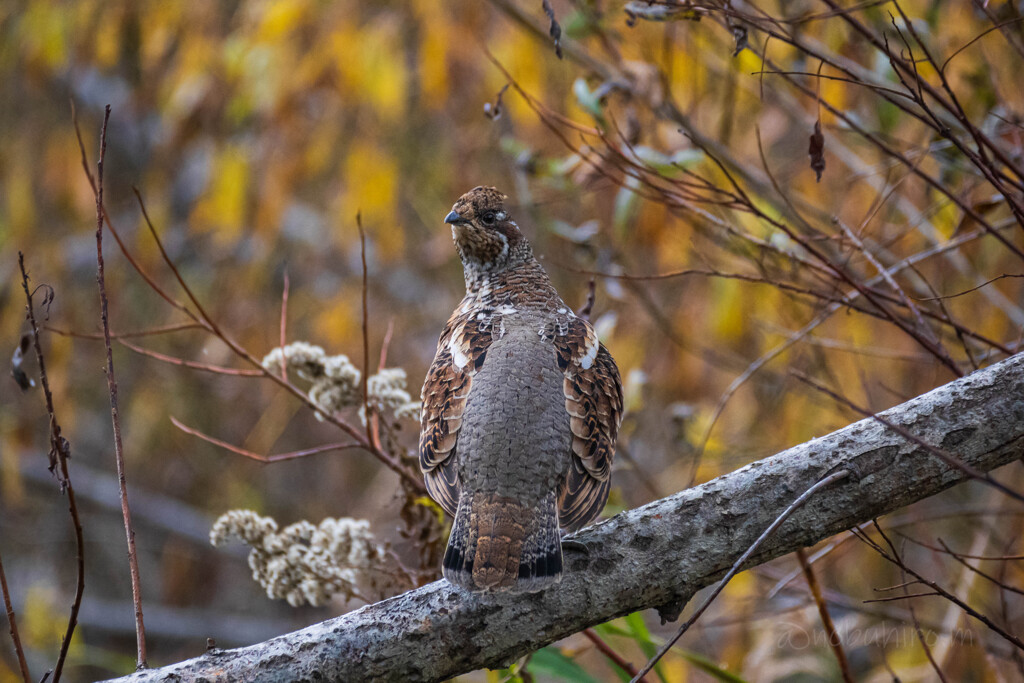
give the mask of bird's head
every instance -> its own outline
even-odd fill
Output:
[[[453,239],[465,268],[492,272],[501,271],[519,264],[528,259],[532,254],[528,243],[511,217],[505,205],[506,196],[494,187],[476,187],[465,194],[455,203],[452,210],[445,218],[445,222],[452,226]]]

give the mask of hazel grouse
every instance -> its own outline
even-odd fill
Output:
[[[611,464],[622,413],[621,381],[615,362],[590,325],[563,302],[505,206],[505,196],[493,187],[476,187],[461,197],[446,218],[464,268],[466,295],[444,327],[422,390],[420,462],[430,496],[455,518],[443,563],[443,575],[452,583],[473,591],[536,592],[560,580],[562,571],[560,529],[576,530],[598,516],[608,497]]]

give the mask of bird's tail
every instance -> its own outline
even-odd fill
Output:
[[[562,561],[556,497],[553,492],[538,505],[524,505],[515,500],[495,495],[463,491],[443,562],[443,576],[451,582],[474,592],[490,591],[535,592],[561,580]]]

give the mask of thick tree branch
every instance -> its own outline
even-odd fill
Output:
[[[566,546],[567,573],[560,585],[539,595],[477,597],[438,582],[267,642],[235,650],[211,652],[195,659],[125,677],[124,681],[196,680],[203,677],[253,680],[441,680],[479,668],[504,666],[525,654],[585,628],[647,607],[673,619],[696,591],[716,581],[793,499],[825,475],[842,467],[853,473],[808,501],[746,563],[755,566],[939,492],[968,478],[962,471],[870,417],[824,437],[802,444],[696,487],[621,514],[574,535],[587,549]],[[908,430],[925,443],[951,452],[972,467],[985,472],[1024,456],[1024,355],[1018,355],[881,413],[887,421]]]

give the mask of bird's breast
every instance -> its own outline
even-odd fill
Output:
[[[519,498],[545,495],[556,487],[567,466],[572,435],[563,390],[564,374],[559,370],[552,341],[538,334],[537,321],[515,314],[501,317],[505,327],[501,335],[494,334],[484,362],[475,374],[459,437],[461,479],[465,488],[481,491],[514,491]]]

